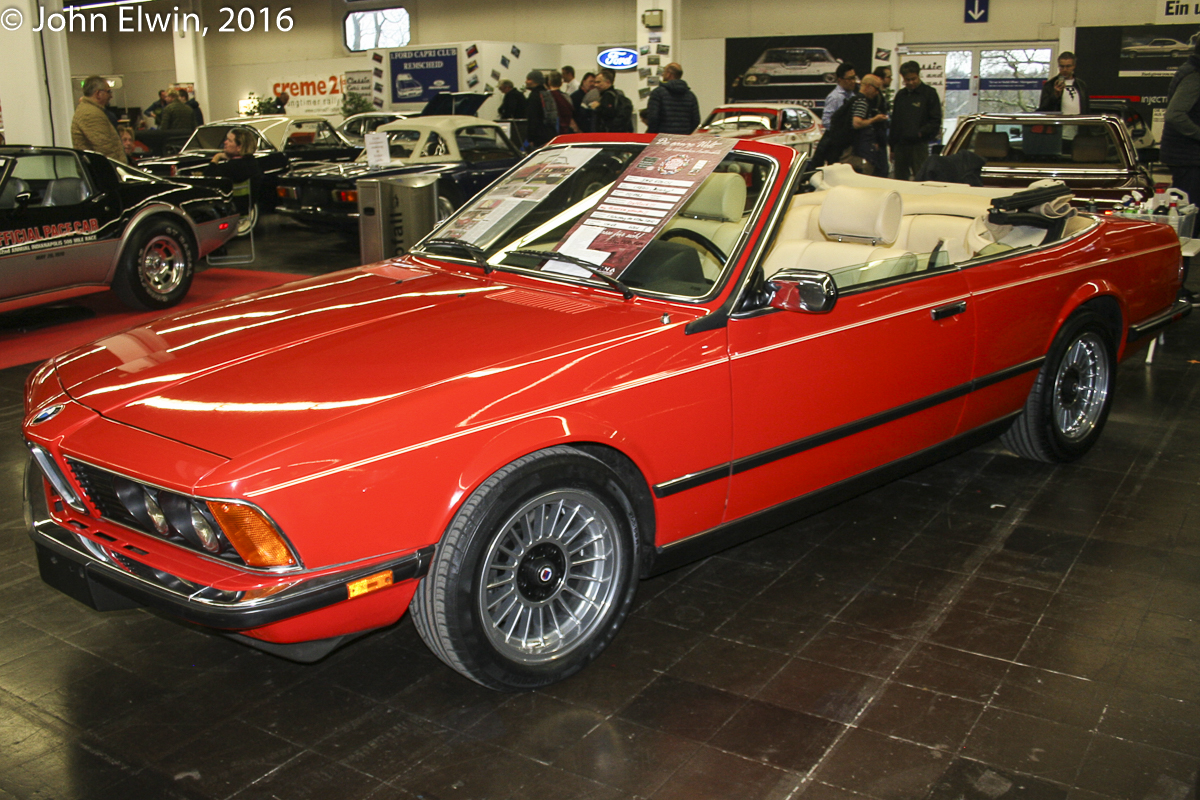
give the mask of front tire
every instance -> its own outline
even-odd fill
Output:
[[[1111,332],[1100,315],[1084,310],[1071,317],[1056,336],[1021,414],[1001,438],[1006,447],[1022,457],[1050,463],[1074,461],[1084,455],[1099,438],[1111,408],[1116,359]]]
[[[554,447],[523,457],[494,474],[468,498],[443,537],[429,571],[418,588],[411,607],[416,628],[430,649],[448,665],[479,684],[498,690],[530,690],[565,679],[595,659],[611,641],[629,611],[636,588],[637,552],[632,506],[618,475],[600,460],[569,447]]]
[[[179,303],[188,292],[194,275],[194,249],[189,235],[178,221],[159,218],[143,225],[134,234],[123,253],[113,281],[113,289],[126,305],[139,310],[155,310],[166,309]]]

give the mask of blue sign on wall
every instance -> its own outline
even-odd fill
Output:
[[[458,92],[458,48],[430,48],[390,51],[391,79],[391,99],[393,103],[425,103],[437,96],[440,92]]]
[[[989,0],[965,0],[964,23],[988,23]]]
[[[600,66],[616,70],[625,70],[637,68],[638,63],[638,51],[628,48],[611,48],[601,52],[597,57],[597,61]]]

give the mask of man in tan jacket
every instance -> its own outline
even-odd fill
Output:
[[[83,94],[78,105],[71,124],[72,143],[76,149],[93,150],[122,163],[128,163],[120,138],[104,110],[112,94],[111,87],[105,79],[99,76],[89,76],[83,85]]]

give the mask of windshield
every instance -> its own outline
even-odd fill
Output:
[[[740,130],[773,130],[775,123],[775,115],[762,112],[749,113],[742,111],[719,111],[713,113],[701,127],[707,128],[712,132],[722,132]]]
[[[257,141],[256,150],[274,149],[261,135],[255,128],[244,125],[223,125],[218,124],[202,126],[196,129],[181,152],[222,150],[227,133],[232,129],[237,128],[252,130]]]
[[[444,223],[416,248],[432,255],[487,262],[488,267],[532,271],[559,279],[610,284],[613,277],[632,292],[664,294],[696,299],[710,295],[723,279],[751,212],[773,177],[776,163],[764,157],[731,152],[734,141],[717,137],[659,137],[649,146],[630,144],[551,147],[537,152]]]
[[[975,125],[959,149],[972,151],[986,160],[989,166],[1010,167],[1050,164],[1087,166],[1101,166],[1124,165],[1113,130],[1104,124],[1079,125],[1048,117],[1035,123],[1019,122],[982,122]]]
[[[418,130],[391,130],[389,131],[377,131],[386,134],[388,142],[389,154],[390,159],[406,159],[411,157],[422,136],[422,132]],[[365,163],[368,159],[367,151],[365,150],[357,156],[357,161]]]

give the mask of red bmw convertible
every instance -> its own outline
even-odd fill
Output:
[[[1180,244],[1167,226],[1091,216],[1071,209],[1060,184],[1018,191],[893,182],[831,167],[810,176],[792,148],[721,137],[568,136],[526,158],[402,258],[302,281],[147,323],[50,360],[28,378],[23,432],[32,454],[26,482],[27,514],[44,581],[98,610],[143,605],[295,659],[314,660],[355,635],[392,624],[408,610],[429,647],[452,668],[488,687],[523,690],[566,678],[594,659],[609,644],[630,609],[638,579],[759,535],[997,435],[1019,455],[1046,461],[1077,460],[1098,440],[1110,408],[1116,364],[1191,309],[1181,290]]]

